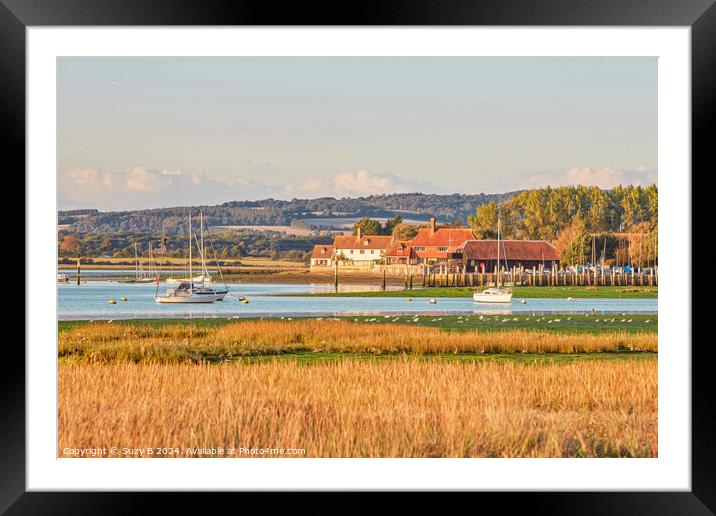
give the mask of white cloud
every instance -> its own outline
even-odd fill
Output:
[[[360,170],[354,173],[350,172],[339,173],[328,179],[309,179],[295,190],[298,194],[314,197],[322,196],[345,197],[352,197],[383,194],[426,191],[431,192],[437,191],[436,186],[428,182],[411,181],[393,174],[372,174],[364,170]]]
[[[59,172],[59,198],[60,209],[68,209],[93,207],[103,210],[126,210],[159,207],[205,204],[217,204],[233,200],[249,200],[283,195],[284,187],[275,187],[261,182],[243,179],[232,182],[212,181],[204,171],[161,170],[140,166],[128,170],[116,172],[105,172],[90,168],[77,169]]]
[[[76,169],[59,173],[60,209],[86,208],[93,207],[102,210],[125,210],[172,206],[207,204],[212,205],[234,200],[252,200],[270,198],[288,199],[294,197],[352,197],[376,194],[423,191],[428,192],[439,191],[432,183],[411,181],[392,174],[372,174],[364,170],[353,173],[345,171],[327,179],[315,178],[304,180],[297,185],[273,185],[252,179],[238,178],[230,182],[212,180],[204,171],[160,170],[139,165],[129,170],[114,172],[105,172],[90,168]]]
[[[618,185],[625,185],[629,184],[647,186],[658,182],[658,173],[654,170],[650,170],[645,167],[641,166],[634,170],[626,170],[608,166],[598,168],[584,167],[573,168],[563,173],[539,173],[531,175],[528,180],[528,187],[560,186],[577,185],[597,186],[608,190]]]

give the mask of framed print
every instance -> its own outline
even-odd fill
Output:
[[[518,1],[487,7],[458,2],[443,6],[386,4],[346,20],[302,12],[243,11],[235,4],[148,6],[125,3],[2,3],[3,113],[10,153],[26,178],[26,348],[8,350],[2,441],[2,506],[12,514],[136,511],[144,502],[135,491],[171,492],[182,505],[181,491],[466,491],[493,497],[519,496],[532,510],[709,514],[713,509],[713,415],[704,347],[692,346],[692,171],[713,164],[707,143],[713,108],[716,9],[710,2],[590,3],[546,2],[538,12]],[[366,502],[355,493],[349,505],[357,510]]]

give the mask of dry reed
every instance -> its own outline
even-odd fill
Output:
[[[343,321],[309,319],[297,321],[244,321],[212,328],[191,326],[171,325],[156,327],[111,323],[88,324],[59,334],[58,357],[68,362],[110,363],[115,361],[162,362],[217,360],[246,356],[300,352],[325,352],[383,354],[504,353],[589,353],[627,351],[658,352],[657,333],[563,334],[521,330],[494,332],[473,331],[455,332],[437,328],[381,324],[358,323]]]
[[[184,458],[186,448],[304,448],[307,457],[649,457],[657,456],[657,363],[656,359],[554,363],[537,365],[491,362],[425,361],[413,356],[387,361],[344,360],[310,365],[282,360],[246,364],[132,363],[94,364],[66,362],[59,364],[58,454],[66,457],[65,448],[106,447],[130,448],[177,447]],[[213,338],[221,342],[235,342],[237,331],[250,350],[257,349],[249,337],[268,327],[259,323],[220,329]],[[281,347],[293,343],[288,326],[268,325],[282,338]],[[408,346],[412,335],[441,335],[433,330],[412,328],[409,334],[395,346]],[[352,336],[360,335],[360,345],[343,344],[350,349],[367,347],[368,333],[346,326]],[[481,336],[449,334],[467,346]],[[426,344],[419,349],[442,350],[449,344]],[[370,328],[382,335],[388,329]],[[145,330],[126,329],[132,334]]]

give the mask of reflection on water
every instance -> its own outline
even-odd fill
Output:
[[[528,299],[525,305],[516,300],[508,305],[494,305],[475,303],[471,297],[457,298],[437,298],[435,304],[429,304],[427,298],[413,298],[411,302],[403,298],[321,297],[293,295],[285,296],[279,294],[290,294],[329,292],[333,291],[333,285],[327,284],[298,285],[294,284],[232,284],[230,295],[222,302],[201,305],[157,304],[154,299],[156,284],[126,284],[100,281],[84,283],[80,286],[71,283],[58,285],[58,315],[60,320],[79,319],[111,319],[177,317],[239,317],[319,315],[323,316],[340,315],[409,314],[533,313],[555,312],[569,313],[657,313],[658,299],[576,299],[572,301],[565,299]],[[364,291],[368,289],[365,285],[348,285],[344,287]],[[238,297],[247,297],[249,304],[239,303]],[[161,284],[158,290],[163,293],[167,285]],[[109,304],[110,299],[116,300],[116,304]]]

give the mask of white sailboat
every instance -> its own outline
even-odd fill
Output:
[[[192,280],[188,279],[180,281],[177,287],[173,288],[168,288],[166,294],[163,296],[158,295],[158,285],[157,288],[157,294],[155,294],[155,299],[157,303],[211,303],[223,299],[229,289],[224,292],[219,292],[212,286],[207,286],[201,283],[197,283]],[[191,213],[189,215],[189,235],[188,239],[189,247],[189,278],[193,278],[192,263],[192,236]]]
[[[196,241],[196,235],[194,238],[200,251],[200,254],[202,269],[200,274],[191,278],[191,272],[189,277],[185,278],[168,278],[165,280],[167,284],[176,285],[186,282],[193,281],[193,283],[198,284],[202,287],[212,287],[219,297],[219,300],[223,300],[229,290],[225,282],[223,287],[219,285],[215,285],[210,275],[206,264],[206,260],[205,256],[206,252],[206,248],[204,244],[203,229],[203,215],[200,211],[200,233],[201,241]],[[217,266],[220,274],[222,273],[217,261]]]
[[[484,290],[473,293],[473,301],[480,303],[497,303],[506,304],[511,302],[512,296],[512,289],[501,286],[499,279],[500,258],[501,226],[500,218],[498,216],[497,245],[497,273],[495,279],[495,287],[490,287]],[[505,260],[505,266],[507,269],[507,261],[506,252],[503,241],[502,245],[503,249],[503,253]]]
[[[197,242],[200,252],[202,272],[195,280],[195,282],[200,284],[203,288],[207,286],[213,289],[215,293],[219,296],[218,300],[223,300],[229,290],[226,284],[222,287],[214,284],[211,279],[206,263],[205,254],[206,256],[206,248],[204,244],[203,217],[203,213],[200,211],[200,234],[201,242]],[[221,273],[220,268],[219,271]]]
[[[152,265],[153,261],[151,241],[149,244],[149,272],[145,271],[139,256],[137,242],[134,243],[135,259],[135,277],[131,279],[122,280],[122,283],[153,283],[158,282],[158,279],[153,277],[152,270]]]

